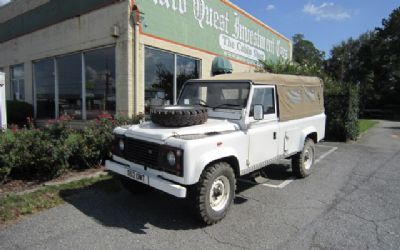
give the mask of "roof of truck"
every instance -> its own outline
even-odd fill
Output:
[[[288,86],[322,86],[322,80],[317,77],[304,76],[292,75],[279,74],[265,73],[234,73],[232,74],[225,74],[203,79],[201,80],[240,80],[251,81],[255,84],[270,84]]]
[[[228,74],[220,75],[206,79],[201,79],[212,81],[220,80],[229,81],[229,80],[236,81],[250,81],[256,84],[276,85],[278,95],[279,111],[279,117],[281,121],[285,121],[307,117],[324,113],[323,87],[323,83],[321,79],[316,77],[289,75],[265,73],[236,73],[232,74]]]

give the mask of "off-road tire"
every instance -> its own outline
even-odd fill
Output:
[[[153,122],[162,126],[169,127],[181,127],[197,125],[202,124],[206,122],[208,118],[207,108],[199,106],[164,106],[160,107],[152,108],[150,115],[152,122]]]
[[[201,221],[209,225],[215,224],[221,220],[225,217],[229,210],[235,195],[236,186],[236,182],[235,175],[233,170],[229,164],[225,162],[218,162],[205,169],[202,174],[199,182],[194,188],[193,192],[194,211]],[[226,197],[227,197],[226,202],[222,203],[224,206],[216,212],[211,205],[210,200],[211,189],[216,181],[219,181],[219,177],[229,181],[229,192]]]
[[[304,146],[301,152],[298,153],[292,157],[292,171],[295,176],[299,178],[304,178],[310,175],[313,169],[313,167],[315,163],[315,147],[314,142],[312,139],[308,138],[305,141]],[[311,159],[311,163],[306,161]]]
[[[125,188],[128,191],[133,194],[140,194],[147,193],[153,189],[149,186],[136,181],[124,176],[118,176],[119,181],[120,179],[121,186]]]

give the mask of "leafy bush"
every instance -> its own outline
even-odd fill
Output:
[[[29,117],[33,117],[33,106],[30,104],[25,102],[17,101],[7,101],[7,106],[6,104],[7,110],[7,122],[10,124],[15,124],[19,126],[22,126],[27,125],[27,118]]]
[[[87,164],[98,164],[111,156],[112,136],[112,132],[114,127],[121,126],[129,124],[137,124],[143,116],[137,116],[132,118],[128,118],[123,116],[116,116],[114,119],[110,117],[104,116],[100,116],[99,118],[91,122],[89,126],[83,131],[84,136],[84,140],[86,153],[85,152]]]
[[[13,146],[15,141],[15,137],[13,133],[9,130],[1,134],[0,139],[0,183],[5,180],[7,179],[7,178],[10,174],[13,166],[7,162],[8,158],[7,152],[9,152]]]
[[[40,130],[23,128],[23,129],[12,132],[7,131],[2,137],[0,145],[0,163],[6,174],[3,179],[11,175],[15,178],[32,180],[39,179],[39,180],[48,179],[61,174],[67,165],[61,145],[59,141],[51,139],[47,134]]]
[[[0,134],[0,183],[10,178],[14,179],[31,180],[47,180],[58,176],[66,171],[73,169],[85,169],[98,166],[103,161],[111,156],[112,131],[115,126],[138,123],[140,117],[131,118],[117,117],[115,118],[102,116],[96,120],[91,122],[85,129],[81,130],[72,129],[70,125],[71,118],[67,117],[62,117],[55,121],[51,121],[48,125],[41,129],[36,129],[30,121],[25,128],[19,129],[15,127]]]
[[[326,131],[326,138],[332,140],[338,140],[342,141],[351,140],[356,140],[359,134],[358,122],[359,100],[358,87],[350,84],[328,83],[325,86],[325,112],[327,116]]]

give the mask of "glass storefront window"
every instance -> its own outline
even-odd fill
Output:
[[[24,73],[24,66],[25,65],[21,64],[20,65],[12,66],[10,69],[11,73],[11,77],[12,95],[14,100],[24,101],[25,99],[25,92]]]
[[[48,60],[45,60],[34,63],[34,79],[36,90],[36,116],[41,119],[48,118],[55,118],[55,87],[54,66],[54,62],[53,58]]]
[[[58,105],[59,109],[59,115],[68,115],[73,117],[76,119],[82,119],[82,73],[81,54],[75,54],[57,58],[58,77],[59,101]]]
[[[116,107],[115,84],[115,47],[100,49],[84,53],[85,61],[85,70],[86,80],[85,84],[86,92],[86,111],[87,119],[93,119],[97,117],[101,114],[115,114]]]
[[[116,110],[116,92],[115,51],[115,47],[108,47],[90,51],[38,61],[33,63],[35,89],[36,91],[35,102],[36,118],[42,119],[55,118],[64,115],[72,116],[75,119],[92,119],[96,118],[101,114],[109,114],[114,115]],[[83,76],[82,71],[83,64],[86,68]],[[15,76],[21,75],[20,71],[16,71]],[[85,82],[84,89],[82,82]]]
[[[180,92],[184,83],[189,80],[192,79],[198,79],[199,75],[200,61],[188,57],[178,56],[177,57],[177,94],[178,96]]]
[[[145,105],[146,113],[150,111],[150,106],[157,105],[162,105],[166,101],[172,104],[173,102],[174,59],[174,54],[146,47],[145,50]]]
[[[147,47],[145,49],[145,112],[149,113],[151,106],[157,106],[165,104],[174,104],[176,100],[174,100],[174,86],[176,89],[176,98],[178,96],[183,84],[190,79],[199,78],[200,66],[200,60],[183,56],[153,48]],[[174,72],[176,72],[176,83],[175,81],[175,77]]]

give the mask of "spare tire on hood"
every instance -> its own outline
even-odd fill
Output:
[[[162,126],[169,127],[180,127],[196,125],[202,124],[206,122],[208,118],[207,108],[199,106],[162,106],[160,107],[153,107],[151,110],[150,115],[152,122],[153,122]]]

